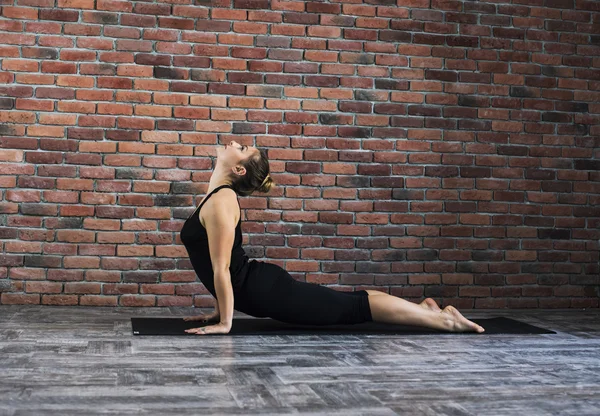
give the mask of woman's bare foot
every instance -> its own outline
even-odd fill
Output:
[[[481,333],[485,331],[485,329],[479,325],[465,318],[457,309],[450,305],[447,305],[441,313],[449,315],[451,318],[451,327],[450,332],[476,332]]]
[[[425,309],[431,310],[436,312],[440,312],[442,311],[437,304],[434,299],[430,298],[426,298],[426,299],[422,301],[419,305]]]

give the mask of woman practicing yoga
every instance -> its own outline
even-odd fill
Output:
[[[242,247],[241,216],[237,195],[247,196],[255,191],[268,192],[273,184],[269,174],[269,164],[266,152],[262,149],[240,145],[233,141],[217,148],[217,163],[211,176],[207,193],[197,209],[186,221],[180,234],[195,271],[206,288],[215,298],[215,310],[212,314],[183,318],[187,321],[204,321],[214,325],[190,329],[185,332],[196,334],[227,334],[231,329],[234,309],[255,317],[267,317],[287,323],[316,325],[353,324],[371,321],[427,327],[450,332],[484,332],[483,327],[463,317],[456,308],[449,306],[441,310],[433,299],[429,298],[418,304],[378,291],[368,290],[344,292],[315,284],[297,281],[286,271],[276,264],[249,259]]]

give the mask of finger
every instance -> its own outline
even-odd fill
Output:
[[[204,328],[193,328],[185,330],[185,332],[190,333],[197,333],[203,329]]]
[[[198,328],[193,328],[185,330],[185,332],[192,334],[203,335],[205,332],[207,327],[202,327]]]
[[[183,317],[184,321],[197,321],[206,319],[207,318],[203,315],[199,315],[201,316]]]
[[[207,326],[200,328],[200,332],[197,333],[201,335],[202,335],[218,333],[218,329],[217,325],[209,325],[211,326]]]

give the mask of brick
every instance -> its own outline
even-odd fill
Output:
[[[233,0],[233,6],[234,8],[245,9],[268,9],[269,7],[269,0]]]

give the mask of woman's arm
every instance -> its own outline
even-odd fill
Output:
[[[225,271],[216,272],[214,276],[215,289],[217,296],[217,305],[220,303],[223,307],[223,311],[220,315],[220,323],[230,328],[232,324],[234,309],[234,298],[229,269]],[[216,306],[216,310],[219,311],[218,306]]]
[[[220,315],[219,308],[218,298],[215,298],[215,304],[214,308],[215,310],[215,314],[219,316]]]
[[[219,311],[220,317],[220,323],[231,328],[234,310],[234,303],[233,290],[231,282],[230,268],[230,264],[233,246],[235,238],[235,230],[236,226],[235,219],[237,204],[233,204],[227,199],[226,189],[222,196],[215,197],[208,202],[209,206],[208,219],[205,221],[211,260],[213,270],[216,295],[216,302],[215,309]]]

